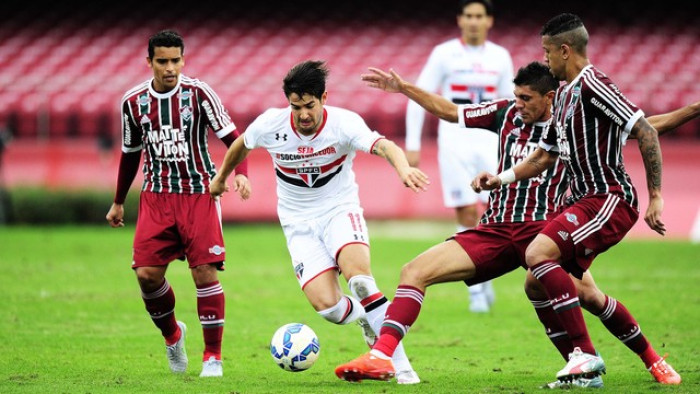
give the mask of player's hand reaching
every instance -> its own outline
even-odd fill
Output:
[[[397,93],[401,91],[402,87],[405,82],[393,69],[389,69],[389,73],[386,72],[378,68],[372,67],[367,68],[371,73],[361,74],[361,79],[366,82],[367,86],[393,93]]]
[[[230,190],[229,186],[226,184],[225,180],[221,178],[219,173],[210,181],[209,188],[209,193],[214,199],[218,199],[222,194]]]
[[[661,235],[665,235],[666,230],[665,225],[661,219],[661,215],[663,210],[664,204],[663,198],[660,195],[655,197],[650,197],[649,201],[649,205],[645,214],[644,219],[647,224],[651,229],[655,231]]]
[[[251,185],[248,179],[245,175],[241,174],[237,174],[234,178],[233,192],[237,192],[240,196],[241,200],[246,200],[250,197],[251,191]]]
[[[399,172],[401,179],[405,186],[409,188],[415,192],[426,191],[429,184],[430,184],[428,176],[419,169],[414,167],[407,167],[406,171],[401,171]]]
[[[476,192],[480,192],[483,190],[492,190],[497,188],[501,186],[501,181],[499,177],[491,174],[487,172],[481,172],[472,180],[471,185],[472,189]]]

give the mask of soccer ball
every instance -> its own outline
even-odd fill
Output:
[[[320,353],[320,347],[318,338],[313,330],[306,325],[299,323],[290,323],[279,328],[273,335],[270,345],[270,351],[273,359],[278,366],[287,371],[296,372],[303,371],[310,368],[316,361]]]

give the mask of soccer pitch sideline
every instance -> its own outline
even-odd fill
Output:
[[[187,346],[191,364],[185,376],[169,373],[162,340],[145,311],[129,261],[134,227],[113,229],[105,227],[0,227],[0,296],[0,393],[274,393],[439,392],[540,393],[539,385],[549,382],[564,363],[547,338],[521,288],[525,273],[521,269],[495,281],[496,301],[491,314],[477,315],[469,313],[467,288],[460,282],[429,287],[422,313],[406,338],[405,347],[423,382],[413,386],[367,381],[355,385],[335,378],[334,367],[367,351],[358,326],[335,326],[320,318],[307,303],[294,278],[281,229],[277,224],[228,226],[224,229],[228,256],[226,270],[220,276],[226,295],[226,321],[223,348],[224,378],[199,379],[203,344],[196,314],[195,289],[185,262],[172,263],[168,276],[177,296],[176,315],[188,325]],[[592,337],[608,366],[603,392],[615,393],[655,392],[700,393],[700,292],[700,245],[661,239],[655,242],[625,241],[599,257],[592,268],[599,287],[628,306],[659,353],[669,353],[669,361],[684,378],[680,387],[663,387],[654,382],[640,360],[606,331],[598,319],[586,314]],[[402,264],[445,237],[432,231],[428,238],[401,238],[384,231],[374,231],[371,221],[373,271],[382,290],[392,299]],[[268,347],[272,335],[279,326],[291,322],[307,323],[320,337],[321,357],[310,370],[297,373],[283,371],[273,363]]]

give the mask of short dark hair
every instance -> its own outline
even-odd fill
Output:
[[[577,15],[569,13],[563,13],[554,17],[544,24],[540,32],[540,36],[549,36],[553,38],[555,43],[560,44],[565,44],[569,45],[576,51],[580,53],[584,53],[588,42],[589,37],[582,20]]]
[[[487,16],[493,16],[493,12],[494,8],[491,0],[460,0],[458,4],[457,15],[459,15],[463,13],[465,7],[472,3],[477,3],[482,4],[485,8]]]
[[[540,35],[544,36],[545,35],[553,36],[557,35],[561,33],[570,31],[580,27],[584,26],[583,22],[577,15],[569,13],[563,13],[554,17],[544,24],[541,30]]]
[[[161,30],[153,35],[149,38],[148,47],[148,55],[151,60],[154,55],[155,47],[179,47],[181,50],[181,54],[184,54],[184,40],[176,31],[172,30]]]
[[[543,95],[544,95],[550,91],[556,91],[559,86],[559,82],[551,73],[547,66],[539,62],[534,61],[519,69],[513,81],[516,86],[528,86],[533,90]]]
[[[288,72],[283,81],[283,90],[286,97],[289,98],[293,92],[301,97],[305,94],[309,94],[317,98],[322,98],[323,94],[326,90],[325,85],[329,72],[325,61],[313,61],[309,60],[296,65]]]

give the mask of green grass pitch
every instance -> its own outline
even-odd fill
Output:
[[[422,312],[405,341],[406,349],[423,382],[414,386],[400,386],[393,383],[366,381],[356,385],[336,379],[332,369],[367,350],[357,325],[338,326],[327,323],[310,308],[295,280],[280,227],[275,224],[226,226],[227,267],[220,277],[226,294],[226,322],[223,347],[224,377],[220,379],[199,379],[202,339],[196,314],[195,289],[185,263],[174,262],[167,275],[177,295],[176,316],[188,324],[187,346],[191,364],[186,375],[170,374],[161,337],[146,314],[130,264],[133,227],[118,229],[103,227],[0,227],[0,393],[456,393],[538,393],[540,385],[551,380],[564,363],[549,342],[522,290],[524,271],[516,271],[494,282],[497,298],[491,314],[475,315],[468,312],[468,292],[461,282],[429,287]],[[660,241],[624,241],[595,260],[592,271],[600,288],[624,303],[637,319],[659,353],[670,353],[669,361],[684,378],[681,387],[663,387],[655,383],[637,356],[611,336],[596,318],[586,315],[592,338],[609,366],[602,392],[616,393],[659,392],[700,393],[700,247],[686,242]],[[317,332],[321,345],[320,360],[308,371],[297,373],[284,372],[273,363],[267,345],[276,328],[290,322],[305,322]],[[373,231],[371,222],[373,270],[380,288],[392,299],[402,265],[427,247],[442,240],[443,236],[403,239]]]

